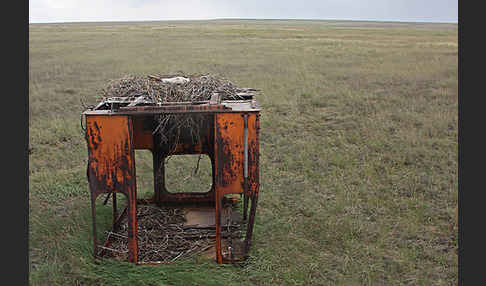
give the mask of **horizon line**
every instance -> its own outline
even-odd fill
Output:
[[[304,21],[335,21],[358,22],[371,22],[394,23],[405,23],[428,24],[458,24],[458,22],[450,21],[421,21],[399,20],[383,20],[367,19],[369,20],[361,19],[337,19],[333,18],[329,19],[317,18],[229,18],[214,18],[192,19],[174,19],[140,20],[96,20],[65,21],[37,22],[30,22],[27,24],[64,24],[87,23],[114,23],[147,22],[160,22],[183,21],[206,21],[229,20],[263,20],[270,21],[274,20],[287,21],[291,20]]]

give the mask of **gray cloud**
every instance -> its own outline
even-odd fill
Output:
[[[176,1],[160,0],[105,0],[101,1],[91,0],[78,1],[74,0],[29,0],[29,23],[46,22],[108,21],[134,21],[184,19],[243,18],[276,18],[299,19],[332,19],[355,20],[400,21],[425,22],[458,22],[458,0],[431,0],[427,1],[411,0],[311,0],[306,1],[284,0],[277,1],[261,0],[232,1],[218,0],[180,0]]]

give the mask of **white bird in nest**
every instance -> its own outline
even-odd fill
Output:
[[[178,84],[184,84],[190,81],[190,79],[184,77],[178,76],[177,77],[169,78],[163,78],[162,81],[163,83]]]

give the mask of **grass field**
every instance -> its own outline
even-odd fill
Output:
[[[120,23],[29,24],[29,279],[31,285],[457,285],[458,276],[457,249],[458,143],[458,28],[456,24],[385,23],[332,21],[217,20],[211,21]],[[261,189],[251,257],[245,267],[218,265],[208,260],[188,260],[165,266],[138,266],[110,261],[93,262],[92,255],[90,202],[86,174],[87,150],[80,124],[81,100],[88,104],[97,103],[99,90],[111,79],[129,74],[177,73],[218,73],[242,87],[253,87],[263,90],[258,102],[263,106],[261,122]],[[137,151],[137,175],[141,196],[151,192],[151,160],[147,153]],[[191,161],[172,165],[192,170],[195,164]]]

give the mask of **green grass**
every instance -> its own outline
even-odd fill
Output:
[[[31,285],[452,285],[457,284],[458,108],[458,30],[455,24],[430,24],[327,21],[262,21],[221,20],[215,21],[123,23],[33,24],[29,26],[29,203],[29,277]],[[264,93],[258,99],[263,108],[261,122],[261,189],[251,257],[245,267],[219,265],[204,259],[182,261],[173,265],[150,267],[110,261],[93,262],[92,256],[90,202],[86,176],[87,150],[80,124],[81,101],[92,104],[97,102],[98,92],[108,80],[128,74],[172,73],[180,70],[189,73],[217,73],[241,86],[261,89]],[[137,173],[140,195],[149,195],[153,186],[150,154],[137,151]],[[109,225],[109,208],[99,207],[100,225]],[[194,170],[195,161],[179,160],[181,168]],[[182,173],[174,163],[171,171],[175,179]]]

